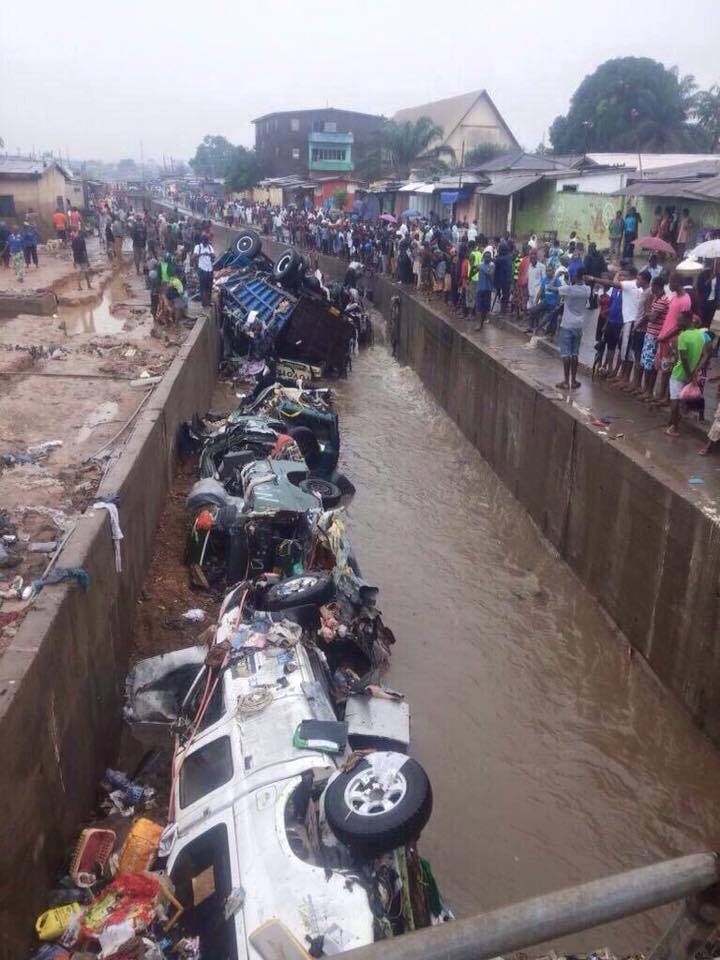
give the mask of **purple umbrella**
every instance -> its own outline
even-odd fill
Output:
[[[381,214],[380,219],[381,219],[388,222],[395,223],[396,219],[392,214],[388,213],[385,213]]]

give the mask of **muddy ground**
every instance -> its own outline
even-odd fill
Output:
[[[9,642],[27,605],[15,596],[18,576],[25,585],[44,572],[56,549],[95,494],[104,475],[120,453],[133,428],[123,430],[154,387],[131,383],[164,374],[188,333],[188,326],[159,327],[153,323],[144,276],[137,276],[127,254],[122,268],[113,268],[98,260],[97,249],[91,289],[77,290],[77,275],[72,272],[72,264],[65,263],[65,273],[54,280],[59,303],[55,316],[22,315],[0,321],[0,391],[3,397],[0,435],[0,652]]]

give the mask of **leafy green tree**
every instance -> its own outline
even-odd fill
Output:
[[[714,152],[720,150],[720,85],[710,86],[709,90],[696,93],[691,110],[691,114],[707,138],[708,148]]]
[[[628,150],[696,152],[705,148],[703,133],[696,124],[689,123],[688,118],[694,103],[696,85],[693,77],[680,77],[676,68],[668,69],[662,64],[649,58],[624,57],[608,60],[584,79],[573,95],[567,115],[557,117],[550,128],[550,137],[554,151],[561,153],[596,151]]]
[[[195,155],[189,162],[196,175],[200,177],[218,178],[225,177],[233,157],[235,149],[234,145],[223,136],[215,135],[206,135],[201,144],[197,147]]]
[[[437,142],[442,140],[443,130],[428,117],[424,116],[413,122],[399,123],[393,120],[387,120],[379,134],[381,148],[385,150],[396,172],[403,177],[408,176],[411,168],[418,166],[425,168],[447,169],[446,159],[454,160],[455,152],[451,147]]]
[[[225,176],[226,188],[233,191],[241,191],[255,185],[262,177],[262,169],[260,161],[254,149],[248,149],[243,146],[236,146],[233,151]]]

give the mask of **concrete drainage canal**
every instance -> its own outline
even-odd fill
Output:
[[[262,391],[238,413],[234,386],[197,373],[213,361],[214,331],[201,323],[136,444],[139,462],[117,480],[133,550],[125,555],[131,584],[112,589],[112,545],[101,517],[85,535],[98,575],[86,596],[69,587],[62,605],[38,604],[38,614],[73,638],[105,617],[110,649],[79,647],[74,664],[106,676],[91,688],[92,699],[74,703],[72,682],[58,680],[63,661],[50,658],[30,681],[52,719],[26,732],[40,738],[46,780],[84,777],[86,822],[68,822],[62,804],[68,781],[57,786],[57,839],[47,842],[51,819],[37,800],[28,803],[28,818],[11,814],[27,837],[3,872],[4,950],[8,957],[27,941],[28,907],[49,908],[40,925],[50,939],[64,926],[95,949],[121,947],[136,927],[166,955],[193,956],[200,935],[204,957],[234,956],[234,937],[264,957],[280,946],[337,952],[452,912],[461,917],[612,872],[712,845],[717,825],[714,804],[720,771],[717,753],[641,664],[474,448],[465,440],[409,368],[398,365],[381,342],[358,353],[349,378],[330,381],[331,398]],[[606,945],[618,955],[648,949],[668,917],[665,908],[572,937],[575,951]],[[5,760],[27,793],[12,796],[15,811],[29,795],[27,745],[7,706]],[[307,461],[329,452],[333,411],[341,421],[339,460],[322,466],[324,487],[305,486]],[[67,731],[89,730],[95,758],[74,771]],[[131,662],[131,721],[114,750],[128,650]],[[152,872],[143,885],[123,882],[124,870],[166,867],[174,885]],[[431,864],[443,898],[424,896],[430,875],[414,844],[421,832],[420,852]],[[202,441],[226,424],[233,450],[222,440]],[[180,422],[208,410],[210,415],[186,432]],[[369,757],[358,753],[339,773],[337,759],[370,747]],[[412,744],[407,758],[407,704],[412,706]],[[22,887],[23,857],[37,885]]]

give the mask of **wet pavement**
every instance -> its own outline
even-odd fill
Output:
[[[699,425],[696,413],[684,415],[680,437],[670,438],[665,434],[668,418],[667,410],[654,409],[604,380],[592,380],[588,373],[579,372],[580,389],[562,392],[555,386],[561,378],[561,361],[554,347],[532,345],[529,337],[495,317],[480,331],[475,331],[476,322],[451,315],[442,306],[431,304],[446,320],[536,387],[540,392],[561,404],[569,404],[592,430],[640,461],[652,472],[703,510],[711,519],[720,522],[720,453],[705,457],[699,455],[716,406],[717,359],[711,369],[706,388],[707,422]],[[593,337],[595,323],[588,321],[584,338]],[[602,419],[608,423],[592,423]]]
[[[435,809],[422,846],[457,914],[464,915],[671,856],[717,846],[720,824],[716,803],[720,781],[720,757],[679,706],[629,650],[596,603],[540,535],[502,483],[432,399],[412,371],[395,363],[381,345],[357,357],[352,376],[334,387],[343,432],[341,464],[358,488],[349,512],[350,531],[366,577],[381,586],[380,606],[398,638],[388,682],[407,694],[412,708],[413,753],[428,767],[434,787]],[[558,942],[582,950],[607,945],[619,953],[648,948],[670,914],[664,909]],[[542,360],[515,338],[492,327],[477,336],[545,389]],[[660,461],[666,445],[660,429],[641,408],[614,443],[632,443]],[[609,414],[628,407],[609,391],[586,383],[572,402]]]

